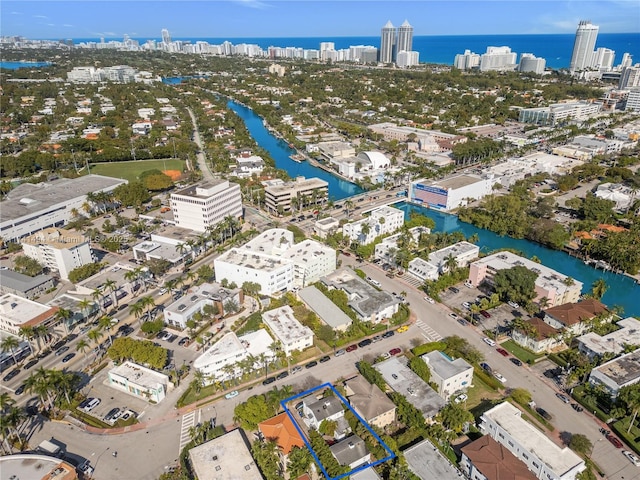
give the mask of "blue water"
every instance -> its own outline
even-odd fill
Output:
[[[537,256],[543,264],[575,279],[583,283],[583,293],[588,293],[596,280],[603,278],[607,283],[609,288],[603,297],[602,302],[610,307],[616,305],[623,308],[625,315],[640,316],[640,305],[638,301],[640,297],[640,287],[629,277],[599,270],[585,264],[580,260],[563,252],[550,249],[538,244],[522,239],[515,239],[505,236],[500,236],[490,231],[478,228],[473,225],[459,221],[457,216],[440,212],[404,202],[393,205],[406,212],[407,216],[411,212],[416,212],[432,218],[435,222],[436,226],[435,230],[441,232],[462,231],[467,238],[477,233],[479,239],[477,243],[483,253],[487,253],[495,250],[508,248],[520,251],[527,257]]]
[[[463,53],[466,48],[482,55],[488,46],[509,46],[516,54],[532,53],[539,57],[545,58],[547,67],[554,68],[568,68],[575,38],[575,34],[548,34],[536,35],[528,34],[526,35],[466,35],[444,36],[414,36],[413,49],[419,52],[420,62],[452,65],[456,54]],[[205,41],[215,45],[228,41],[234,44],[256,44],[266,50],[269,46],[288,47],[299,47],[305,49],[319,49],[320,42],[335,42],[335,49],[344,49],[356,45],[370,45],[380,48],[380,36],[366,36],[364,37],[322,37],[236,38],[178,38],[174,39],[190,42]],[[615,64],[619,64],[625,51],[632,54],[635,62],[640,61],[640,33],[599,33],[595,48],[605,47],[616,51]],[[99,42],[99,39],[85,38],[87,39],[74,39],[74,43],[85,42]],[[148,40],[145,38],[138,38],[141,44]],[[157,38],[152,40],[161,41]]]
[[[0,69],[17,70],[15,69],[25,68],[46,67],[52,64],[49,62],[22,62],[4,61],[0,61]]]
[[[338,200],[363,192],[361,188],[332,174],[312,165],[305,161],[300,163],[291,160],[289,156],[296,153],[294,149],[289,148],[286,142],[273,136],[265,127],[262,119],[249,108],[232,101],[228,101],[227,106],[243,119],[250,134],[261,147],[268,151],[274,160],[276,167],[287,171],[292,178],[303,176],[307,178],[318,177],[328,182],[329,199]]]

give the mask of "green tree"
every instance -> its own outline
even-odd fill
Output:
[[[255,395],[246,400],[247,401],[236,406],[234,410],[234,421],[240,424],[243,429],[248,430],[255,430],[259,423],[273,416],[273,409],[264,395]]]
[[[419,356],[413,356],[409,362],[409,366],[411,370],[419,376],[424,382],[429,383],[431,376],[431,372],[429,367],[425,361]]]
[[[304,474],[309,472],[309,468],[313,460],[313,458],[310,452],[307,448],[302,448],[295,446],[288,455],[287,462],[287,470],[289,474],[289,478],[297,478]]]
[[[505,301],[510,300],[519,303],[525,304],[532,300],[535,296],[535,282],[538,274],[530,270],[523,266],[518,265],[508,269],[499,270],[494,276],[494,290],[499,296],[501,300]]]
[[[594,298],[600,300],[604,295],[608,289],[608,286],[606,282],[602,277],[593,283],[591,293]]]
[[[569,447],[576,452],[584,456],[589,455],[593,449],[593,445],[589,438],[582,434],[572,434],[569,444]]]
[[[510,395],[513,400],[519,404],[523,406],[527,406],[532,399],[531,393],[527,390],[522,388],[516,388],[511,391]]]
[[[473,414],[472,414],[459,404],[454,402],[450,402],[440,411],[439,416],[445,428],[458,432],[462,431],[462,429],[465,423],[472,423],[474,419]]]
[[[32,258],[23,255],[17,256],[14,260],[14,270],[25,275],[32,277],[39,275],[43,270],[43,266],[39,262]]]

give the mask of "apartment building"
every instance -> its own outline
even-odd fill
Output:
[[[437,385],[439,395],[447,401],[451,396],[472,386],[473,376],[473,367],[462,358],[453,359],[442,352],[438,351],[433,351],[421,356],[424,362],[428,365],[431,372],[431,381]]]
[[[285,213],[303,206],[311,205],[323,203],[327,198],[328,186],[327,182],[318,178],[313,178],[297,177],[294,181],[271,184],[265,187],[265,204],[267,209],[274,213]]]
[[[282,307],[264,312],[262,316],[263,321],[277,340],[281,343],[284,352],[288,357],[295,351],[301,351],[309,347],[313,346],[313,340],[314,336],[313,332],[310,328],[303,325],[295,318],[293,310],[290,306],[286,305]]]
[[[377,237],[394,232],[404,225],[404,212],[396,208],[388,206],[383,206],[372,211],[369,216],[357,221],[343,225],[343,234],[353,242],[357,242],[362,245],[366,245],[372,243]]]

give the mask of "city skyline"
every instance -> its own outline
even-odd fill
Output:
[[[87,2],[69,1],[9,1],[0,4],[3,35],[20,35],[32,38],[116,38],[124,36],[156,38],[162,29],[169,29],[173,38],[198,37],[256,37],[377,36],[388,20],[398,26],[407,18],[414,28],[414,36],[435,35],[460,35],[574,33],[579,20],[590,19],[599,26],[601,33],[631,33],[640,31],[640,17],[637,13],[638,2],[634,0],[576,1],[553,2],[548,0],[476,1],[349,1],[345,2],[308,0],[287,1],[281,0],[234,0],[177,2],[121,1],[110,2],[94,1]]]

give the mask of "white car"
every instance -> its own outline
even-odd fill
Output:
[[[464,308],[469,309],[470,309],[470,305],[471,306],[469,302],[463,302],[462,305]]]
[[[298,366],[295,366],[295,367],[291,369],[291,375],[292,375],[301,371],[302,371],[302,367]]]
[[[623,449],[622,454],[630,460],[636,467],[640,467],[640,458],[633,453],[629,451],[624,450]]]
[[[519,308],[519,304],[516,303],[512,301],[507,301],[508,305],[515,309]]]
[[[166,294],[168,290],[166,290],[168,289],[163,287],[159,290],[159,294],[162,295]]]
[[[486,344],[492,347],[494,347],[496,346],[496,342],[494,340],[487,337],[484,337],[483,340]]]
[[[391,358],[391,354],[388,352],[384,352],[386,353],[381,354],[380,357],[382,360],[386,360],[390,358]]]
[[[458,404],[461,403],[465,402],[468,398],[469,397],[465,394],[461,394],[454,399],[454,402]]]
[[[473,288],[473,284],[468,280],[467,279],[464,283],[464,285],[468,288]]]
[[[494,377],[500,381],[502,383],[506,383],[506,378],[499,373],[498,372],[494,372]]]
[[[428,296],[426,296],[425,295],[424,300],[428,302],[428,303],[435,304],[435,300]]]
[[[236,390],[233,391],[228,393],[225,396],[226,399],[231,399],[239,395],[239,392]]]

